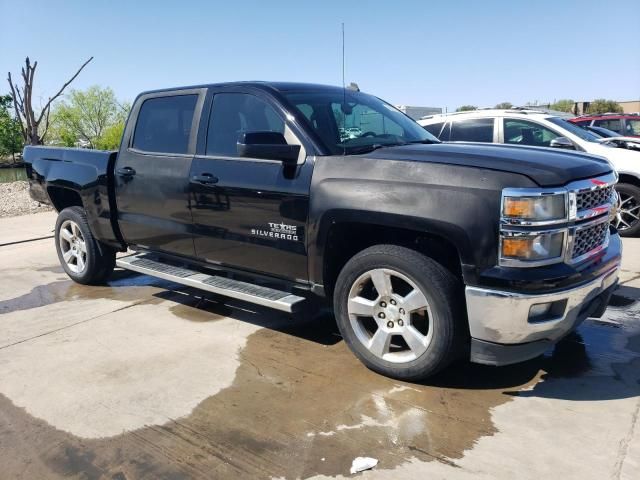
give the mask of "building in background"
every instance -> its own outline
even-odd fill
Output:
[[[398,109],[413,119],[418,120],[423,117],[429,115],[438,114],[442,113],[442,108],[432,107],[411,106],[403,105],[395,105]]]
[[[640,112],[640,100],[633,101],[620,101],[616,102],[623,108],[623,113],[627,114],[630,113],[636,113]],[[574,112],[576,115],[580,115],[588,113],[590,102],[576,102],[574,106]]]
[[[632,101],[623,101],[617,102],[622,106],[624,114],[625,113],[639,113],[640,111],[640,100],[636,100]]]

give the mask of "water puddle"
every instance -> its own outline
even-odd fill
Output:
[[[331,475],[346,474],[354,456],[371,456],[379,459],[379,469],[392,469],[411,460],[436,461],[452,467],[481,438],[496,434],[491,410],[522,395],[579,400],[619,398],[639,394],[633,389],[634,371],[636,384],[640,336],[621,319],[613,326],[589,321],[546,357],[510,367],[496,368],[465,364],[456,365],[425,384],[408,384],[389,379],[366,370],[345,347],[330,315],[312,320],[270,314],[258,307],[246,306],[149,277],[121,272],[105,287],[84,287],[59,279],[17,298],[0,303],[0,313],[30,309],[62,301],[106,298],[125,301],[173,302],[169,309],[176,319],[192,322],[215,322],[229,317],[265,327],[251,334],[237,354],[240,361],[232,385],[201,402],[189,415],[103,439],[83,439],[56,429],[13,405],[7,398],[0,396],[0,463],[7,478],[56,478],[69,477],[125,479],[194,478],[307,478],[318,474]],[[564,379],[591,378],[580,391],[567,391],[562,385]],[[114,405],[113,416],[126,409],[127,405]],[[612,382],[619,382],[620,388],[601,390]]]

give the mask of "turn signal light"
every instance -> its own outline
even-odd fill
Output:
[[[554,194],[535,196],[525,196],[503,195],[503,201],[502,214],[505,219],[523,219],[533,221],[547,221],[560,220],[566,218],[566,199],[565,194]]]
[[[533,238],[524,238],[520,237],[518,238],[503,238],[502,243],[502,257],[509,257],[516,258],[520,257],[523,258],[527,258],[530,251],[532,250]]]
[[[534,204],[530,200],[529,198],[525,198],[521,199],[516,197],[506,197],[504,201],[504,207],[503,214],[508,217],[521,218],[529,218],[533,217],[533,208]]]
[[[525,261],[543,261],[561,257],[563,249],[564,234],[561,230],[552,232],[517,236],[502,236],[501,251],[501,258],[506,259],[515,259]]]

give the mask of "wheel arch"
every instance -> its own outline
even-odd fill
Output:
[[[47,192],[53,206],[58,213],[68,207],[75,206],[84,207],[84,205],[81,197],[77,190],[56,185],[49,185],[47,188]]]
[[[427,255],[461,278],[463,263],[474,260],[468,256],[470,251],[465,233],[459,226],[408,216],[375,212],[347,211],[341,210],[325,215],[318,231],[317,241],[309,255],[314,260],[310,265],[310,279],[314,284],[323,286],[323,291],[328,297],[332,294],[336,279],[345,263],[360,251],[377,244],[389,244],[403,246]]]
[[[636,174],[632,174],[627,172],[619,172],[619,178],[618,183],[625,183],[634,185],[640,188],[640,176]]]

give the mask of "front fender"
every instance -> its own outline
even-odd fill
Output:
[[[501,192],[505,186],[520,187],[536,186],[528,177],[511,173],[465,166],[406,161],[368,159],[364,157],[318,157],[312,180],[309,225],[309,278],[314,283],[323,284],[323,268],[328,232],[332,224],[343,221],[364,222],[374,225],[404,228],[443,238],[455,246],[459,254],[465,279],[497,263],[498,236]]]

